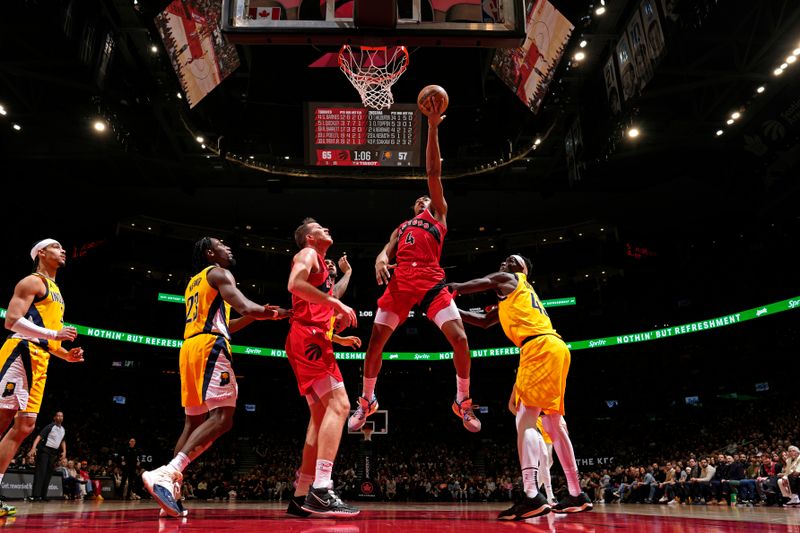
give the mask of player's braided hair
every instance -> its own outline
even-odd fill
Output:
[[[201,270],[208,265],[208,260],[205,253],[212,248],[212,238],[207,236],[202,238],[195,243],[192,262],[195,270]]]

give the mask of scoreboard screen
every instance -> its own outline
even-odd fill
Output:
[[[309,102],[306,108],[306,164],[314,166],[357,166],[412,167],[420,166],[421,124],[421,114],[415,104],[395,104],[389,109],[380,110],[368,109],[359,104],[347,103],[321,103]]]

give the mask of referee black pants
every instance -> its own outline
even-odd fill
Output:
[[[32,493],[32,498],[47,499],[47,491],[51,477],[55,461],[58,456],[58,450],[53,450],[43,447],[37,449],[36,463]]]

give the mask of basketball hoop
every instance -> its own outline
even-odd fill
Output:
[[[371,443],[371,438],[372,434],[374,431],[374,427],[371,427],[367,425],[365,425],[361,430],[361,431],[364,436],[364,441],[370,441]]]
[[[365,46],[357,47],[359,51],[354,51],[350,45],[342,45],[339,54],[339,66],[359,93],[364,105],[378,110],[390,107],[395,102],[390,88],[408,67],[409,61],[409,55],[407,50],[404,46],[392,47],[369,47]]]

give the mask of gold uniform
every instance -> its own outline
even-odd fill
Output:
[[[498,305],[498,315],[500,323],[506,335],[520,350],[520,362],[516,380],[516,402],[522,402],[525,406],[541,408],[545,414],[556,413],[564,414],[564,400],[566,381],[571,359],[569,350],[553,328],[550,319],[535,292],[523,273],[516,273],[518,284],[514,291],[501,300]]]
[[[40,410],[46,382],[50,353],[59,349],[62,341],[31,338],[14,333],[4,343],[0,351],[0,385],[2,392],[0,399],[0,408],[13,409],[36,416]],[[35,298],[24,318],[38,326],[58,331],[64,327],[64,301],[59,288],[54,281],[40,274],[33,274],[41,279],[46,289],[44,296]]]
[[[207,278],[209,271],[216,266],[209,266],[193,277],[190,281],[185,292],[186,312],[184,339],[180,352],[181,400],[188,413],[192,409],[207,412],[201,408],[209,402],[227,402],[223,405],[235,405],[237,390],[236,382],[231,365],[230,335],[228,327],[230,316],[230,305],[224,301],[218,290],[211,286]],[[210,408],[217,406],[209,403]]]

